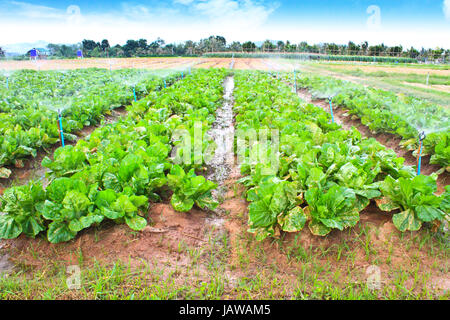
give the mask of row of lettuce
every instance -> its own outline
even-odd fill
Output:
[[[400,231],[419,230],[424,222],[439,225],[447,218],[450,207],[450,188],[441,196],[436,195],[436,176],[416,175],[413,167],[405,166],[403,158],[397,158],[396,154],[373,139],[363,139],[355,128],[348,131],[331,122],[330,115],[318,107],[301,102],[288,86],[265,73],[237,72],[235,96],[236,130],[276,130],[279,134],[277,139],[273,133],[267,142],[247,143],[245,152],[247,156],[241,166],[241,173],[246,176],[239,181],[247,187],[246,197],[249,202],[249,229],[259,240],[275,235],[281,231],[294,232],[302,230],[306,223],[313,234],[323,236],[333,229],[343,230],[358,224],[360,212],[374,200],[382,211],[394,211],[393,222]],[[250,154],[260,154],[269,159],[271,155],[278,155],[278,167],[266,161],[254,161]]]
[[[448,109],[413,97],[373,88],[325,76],[311,75],[295,73],[286,73],[281,76],[292,84],[296,80],[298,88],[308,88],[314,98],[332,98],[335,108],[342,107],[348,110],[348,114],[359,118],[363,124],[369,127],[373,133],[392,133],[402,138],[401,145],[415,155],[419,146],[419,134],[425,131],[426,137],[423,143],[423,155],[431,155],[430,164],[438,164],[450,172],[450,113]]]
[[[59,141],[58,116],[58,109],[62,111],[62,122],[66,140],[72,141],[77,137],[73,134],[84,127],[97,124],[103,119],[103,115],[116,108],[130,104],[134,99],[134,86],[137,98],[143,97],[151,91],[160,89],[164,86],[163,79],[149,72],[140,70],[125,70],[109,71],[102,69],[83,69],[68,71],[39,71],[27,70],[17,71],[8,77],[8,85],[0,85],[0,178],[7,178],[11,172],[3,166],[16,164],[17,160],[31,156],[35,157],[39,149],[45,149]],[[179,74],[174,74],[166,80],[167,85],[172,83]],[[0,76],[0,84],[6,82],[6,76]]]
[[[176,211],[188,211],[195,205],[204,209],[214,209],[218,204],[211,198],[211,192],[217,185],[201,176],[195,175],[195,170],[202,167],[201,163],[195,166],[188,163],[181,165],[174,164],[170,152],[180,141],[172,134],[177,130],[184,130],[193,134],[194,121],[202,122],[205,134],[215,120],[214,113],[217,107],[222,101],[223,90],[222,83],[226,74],[226,70],[200,70],[194,72],[189,76],[160,91],[154,91],[128,108],[128,115],[117,122],[97,128],[87,139],[78,141],[76,145],[59,148],[55,151],[53,160],[47,157],[42,162],[42,166],[48,168],[49,185],[44,189],[41,182],[33,181],[25,185],[7,189],[1,197],[0,214],[0,238],[12,239],[23,233],[32,238],[45,231],[49,242],[57,243],[71,240],[82,230],[98,224],[105,220],[112,220],[118,223],[126,223],[132,230],[143,230],[147,224],[146,217],[149,201],[158,201],[166,195],[172,194],[171,202]],[[206,148],[210,142],[206,139],[201,147]]]

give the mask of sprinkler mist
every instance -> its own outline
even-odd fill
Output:
[[[295,68],[294,70],[294,82],[295,94],[297,91],[297,74]]]
[[[417,159],[417,175],[420,175],[421,173],[421,163],[422,153],[423,141],[426,137],[426,135],[424,131],[422,131],[419,135],[419,147]]]
[[[333,97],[331,96],[329,97],[328,97],[330,108],[330,112],[332,120],[332,123],[335,123],[334,118],[332,103],[332,101]]]
[[[61,146],[63,147],[65,146],[64,139],[64,134],[62,124],[62,114],[60,109],[58,109],[58,125],[59,129],[60,137]]]
[[[230,64],[229,69],[233,69],[235,64],[234,53],[232,55],[232,60]]]

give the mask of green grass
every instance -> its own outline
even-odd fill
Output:
[[[371,72],[364,72],[360,70],[346,70],[330,67],[329,65],[315,63],[317,64],[305,64],[301,66],[307,72],[312,72],[335,77],[344,77],[346,76],[353,77],[352,81],[372,87],[395,92],[422,99],[446,107],[450,104],[450,93],[431,87],[432,84],[445,84],[449,85],[450,77],[438,75],[430,75],[430,88],[417,87],[415,84],[426,84],[426,75],[422,75],[413,73],[408,74],[394,73],[387,73],[383,71]]]
[[[354,76],[361,77],[387,78],[400,82],[404,82],[422,84],[426,84],[427,75],[414,73],[398,73],[381,71],[371,72],[365,72],[359,68],[355,70],[345,70],[333,68],[329,68],[334,71]],[[429,85],[450,85],[450,76],[438,75],[430,75],[428,81]]]

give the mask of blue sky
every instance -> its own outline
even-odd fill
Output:
[[[250,40],[261,41],[267,39],[297,42],[305,40],[311,43],[330,42],[345,43],[351,40],[356,42],[369,41],[372,45],[383,42],[388,45],[400,44],[404,46],[450,48],[450,0],[314,0],[279,0],[275,1],[259,0],[200,0],[138,1],[72,0],[68,1],[34,0],[22,1],[0,0],[0,30],[12,30],[0,35],[0,45],[41,40],[58,43],[75,43],[87,38],[99,41],[106,37],[113,44],[122,43],[131,38],[146,38],[150,41],[160,37],[169,42],[177,42],[190,39],[195,41],[213,34],[219,34],[225,36],[229,42]]]

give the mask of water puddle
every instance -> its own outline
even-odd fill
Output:
[[[216,110],[216,119],[208,133],[214,140],[216,144],[215,152],[210,161],[208,161],[208,172],[207,179],[215,182],[220,186],[213,192],[213,196],[218,200],[222,200],[227,191],[227,187],[224,184],[230,175],[235,161],[233,149],[234,141],[234,133],[235,131],[233,123],[233,101],[234,79],[231,75],[224,80],[224,102],[222,106]]]

